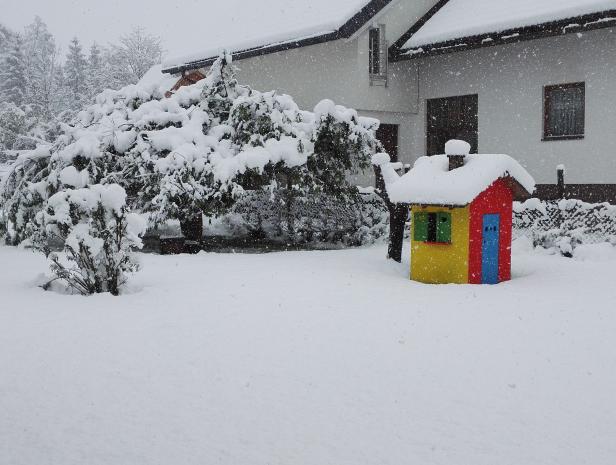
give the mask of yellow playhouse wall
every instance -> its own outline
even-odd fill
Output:
[[[412,214],[416,212],[450,212],[452,221],[451,244],[434,244],[414,241],[414,229],[411,225],[411,279],[420,282],[434,284],[456,283],[463,284],[468,283],[469,257],[469,237],[470,207],[453,208],[430,206],[426,207],[414,206],[410,209]]]

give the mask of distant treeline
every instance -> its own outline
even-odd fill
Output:
[[[52,142],[59,132],[60,124],[70,120],[74,114],[92,101],[96,95],[106,88],[118,89],[126,85],[136,83],[152,65],[161,62],[162,54],[161,38],[146,33],[141,29],[137,28],[121,38],[119,43],[103,45],[94,43],[88,50],[84,50],[79,39],[75,37],[70,43],[67,50],[63,52],[41,18],[37,17],[21,31],[11,30],[0,23],[0,161],[13,156],[20,150],[33,148],[39,142]]]

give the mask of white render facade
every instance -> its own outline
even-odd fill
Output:
[[[535,178],[538,184],[556,184],[556,166],[565,165],[567,184],[616,184],[616,29],[611,27],[492,46],[419,57],[388,63],[387,85],[371,85],[369,70],[369,27],[383,26],[389,45],[396,41],[438,2],[434,0],[398,0],[386,7],[352,37],[238,60],[239,80],[261,90],[273,89],[292,95],[300,107],[311,108],[324,97],[356,109],[363,115],[379,118],[382,123],[398,125],[398,160],[408,164],[427,153],[427,103],[429,99],[477,94],[478,107],[478,153],[506,153],[518,160]],[[564,83],[585,83],[585,117],[583,138],[568,140],[544,140],[544,87]],[[362,181],[369,184],[372,175],[367,174]]]
[[[539,183],[555,183],[556,165],[565,164],[568,183],[616,183],[616,33],[611,28],[586,32],[580,37],[573,34],[418,59],[420,74],[420,116],[413,123],[413,151],[425,152],[425,107],[426,99],[478,93],[479,121],[479,153],[507,153],[523,162]],[[583,139],[543,141],[543,86],[581,81],[586,84],[585,103],[585,133]]]

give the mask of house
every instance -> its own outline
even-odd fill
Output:
[[[389,197],[393,203],[411,205],[411,279],[420,282],[438,284],[448,283],[493,284],[509,280],[511,276],[512,215],[513,201],[526,199],[534,192],[535,181],[520,164],[507,155],[469,155],[471,147],[468,143],[454,140],[446,143],[446,154],[419,158],[409,172],[399,178],[386,159],[375,158],[383,171]]]
[[[239,68],[239,79],[259,89],[273,89],[293,95],[300,106],[309,108],[325,97],[358,110],[363,115],[380,119],[382,124],[378,135],[393,159],[409,164],[421,156],[443,153],[444,142],[454,137],[471,142],[473,153],[510,152],[538,180],[537,195],[547,198],[556,196],[556,166],[567,167],[566,194],[586,201],[616,201],[616,53],[616,0],[357,0],[352,14],[334,15],[326,0],[314,0],[310,3],[322,14],[322,26],[313,24],[308,28],[235,45],[233,37],[221,37],[218,46],[230,49]],[[207,68],[217,54],[216,46],[189,57],[168,60],[163,70],[179,77]]]

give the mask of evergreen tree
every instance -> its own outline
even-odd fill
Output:
[[[2,49],[6,48],[6,43],[9,39],[11,35],[12,34],[10,30],[4,26],[5,25],[0,24],[0,53],[2,53]]]
[[[88,99],[90,100],[105,89],[106,85],[102,51],[96,42],[91,45],[87,63],[87,89]]]
[[[9,155],[12,150],[19,146],[20,139],[27,133],[27,120],[24,111],[12,102],[2,102],[0,105],[0,159],[5,162],[7,158],[14,158]]]
[[[8,46],[2,60],[0,69],[2,79],[0,83],[0,100],[11,103],[20,108],[25,104],[27,79],[26,72],[26,62],[23,50],[23,42],[21,38],[18,34],[12,34],[7,41]]]
[[[44,122],[51,124],[56,120],[60,120],[68,122],[75,113],[81,109],[83,105],[77,105],[74,96],[73,91],[68,80],[65,66],[59,64],[53,69],[52,84],[55,91],[52,97],[51,103],[52,120]]]
[[[87,62],[82,50],[82,46],[76,36],[70,42],[64,68],[64,72],[70,98],[69,107],[73,109],[78,109],[84,104],[87,99],[87,91],[86,72]]]
[[[47,28],[46,24],[37,16],[32,24],[27,26],[24,37],[26,60],[27,90],[26,95],[26,104],[30,105],[35,115],[45,121],[51,120],[53,116],[53,105],[54,95],[57,89],[55,84],[58,61],[58,53],[54,38]]]

